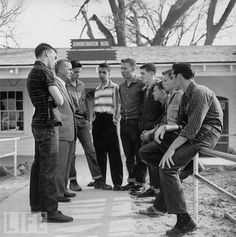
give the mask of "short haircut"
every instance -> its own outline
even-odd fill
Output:
[[[162,81],[158,80],[156,81],[155,81],[153,85],[154,87],[158,87],[159,90],[164,90],[163,83]]]
[[[194,77],[194,73],[195,74],[192,68],[191,69],[191,64],[182,62],[178,62],[180,63],[175,63],[172,65],[173,73],[173,74],[178,75],[176,74],[181,74],[184,78],[188,80]]]
[[[110,65],[106,63],[102,63],[98,65],[100,66],[98,67],[102,68],[106,68],[109,73],[111,69],[110,70]]]
[[[136,61],[134,59],[130,58],[124,58],[126,59],[121,59],[121,63],[129,63],[132,67],[136,67]]]
[[[42,43],[38,45],[35,49],[35,55],[37,59],[38,57],[42,56],[43,52],[49,50],[53,50],[56,54],[57,52],[55,48],[54,48],[50,45],[46,43]]]
[[[82,68],[82,64],[80,62],[73,60],[72,62],[71,60],[72,68],[72,69],[75,68]]]
[[[148,72],[154,72],[152,73],[156,74],[156,68],[154,64],[152,63],[147,63],[145,64],[141,66],[140,65],[140,69],[144,69]]]
[[[55,70],[56,74],[60,71],[58,70],[63,66],[61,65],[65,65],[65,63],[69,63],[71,62],[66,59],[61,59],[57,61],[55,66]]]

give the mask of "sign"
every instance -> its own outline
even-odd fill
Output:
[[[110,48],[109,42],[105,39],[71,39],[71,48],[74,49],[93,49]]]

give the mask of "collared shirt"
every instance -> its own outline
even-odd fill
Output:
[[[202,127],[207,129],[212,128],[221,133],[223,125],[223,112],[220,103],[217,98],[214,92],[208,88],[204,86],[196,84],[194,81],[191,81],[184,95],[183,102],[181,105],[180,114],[180,119],[185,118],[187,119],[186,124],[182,131],[181,130],[180,136],[186,137],[190,140],[194,139],[197,135],[201,128]]]
[[[59,111],[56,104],[55,104],[54,100],[49,91],[49,86],[56,86],[55,79],[53,73],[46,65],[39,61],[35,61],[34,66],[30,72],[27,79],[27,87],[30,98],[35,110],[32,121],[32,126],[42,127],[46,127],[55,126],[61,124],[60,112]]]
[[[90,119],[90,113],[88,104],[85,91],[84,83],[78,80],[77,79],[75,85],[70,82],[69,82],[66,84],[67,90],[69,94],[70,95],[75,107],[75,118],[77,118],[77,116],[83,116],[88,122]]]
[[[94,96],[94,112],[105,113],[112,114],[114,120],[118,121],[119,117],[119,106],[120,108],[119,100],[118,85],[114,83],[110,80],[109,79],[105,86],[102,86],[101,82],[97,88],[96,88]]]
[[[65,90],[66,88],[66,83],[60,78],[56,76],[55,79],[56,77],[63,86]]]
[[[139,120],[141,117],[142,112],[143,96],[143,87],[146,85],[140,79],[134,78],[132,82],[128,85],[126,81],[121,84],[119,88],[119,91],[121,99],[121,118],[124,119],[132,119]]]

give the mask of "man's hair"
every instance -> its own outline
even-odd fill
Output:
[[[124,58],[126,59],[121,59],[121,63],[128,63],[133,67],[137,66],[136,65],[136,61],[134,59],[130,58]]]
[[[163,83],[162,81],[158,80],[156,80],[153,85],[154,87],[158,87],[159,90],[164,90]]]
[[[42,56],[43,52],[49,50],[53,50],[56,54],[57,52],[55,48],[54,48],[50,45],[46,43],[42,43],[38,45],[35,49],[35,55],[37,59],[38,57]]]
[[[108,72],[110,72],[110,68],[109,64],[105,63],[103,63],[99,64],[99,67],[102,68],[106,68]]]
[[[152,73],[156,74],[156,68],[154,64],[152,63],[147,63],[145,64],[141,66],[140,65],[140,69],[144,69],[148,72],[154,72]]]
[[[194,72],[192,68],[191,69],[191,64],[182,62],[178,63],[174,63],[172,66],[173,72],[173,74],[177,75],[178,74],[182,74],[183,77],[188,80],[194,77]]]
[[[71,62],[66,59],[61,59],[57,61],[55,65],[55,69],[56,75],[58,73],[60,68],[66,63],[70,63]]]
[[[82,68],[82,64],[80,62],[73,60],[72,62],[71,60],[72,68],[72,69],[75,68]]]

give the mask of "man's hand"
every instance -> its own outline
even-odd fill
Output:
[[[169,169],[170,168],[171,168],[172,165],[173,167],[174,163],[172,159],[172,157],[175,152],[175,151],[176,150],[172,149],[169,148],[162,158],[162,160],[160,162],[159,167],[163,169],[165,166],[166,163]]]
[[[166,129],[166,125],[163,125],[159,127],[155,132],[154,136],[154,140],[159,144],[161,144],[161,140],[163,139]]]
[[[113,118],[113,122],[116,127],[118,122],[119,121],[116,121],[118,120]]]

